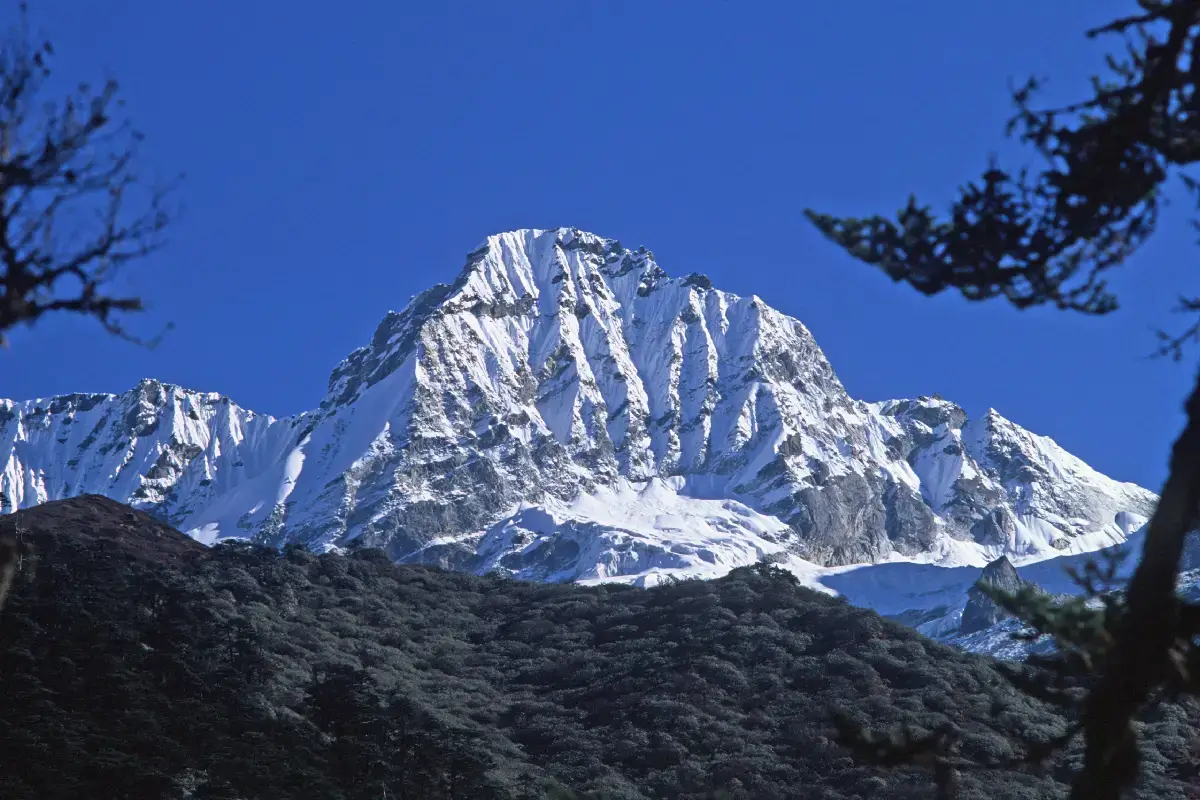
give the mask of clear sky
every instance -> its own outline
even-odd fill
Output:
[[[1051,77],[1052,99],[1078,96],[1101,51],[1081,35],[1085,27],[1129,11],[1133,3],[1110,0],[734,2],[710,0],[317,3],[46,0],[33,3],[33,22],[55,42],[59,74],[74,81],[116,76],[146,140],[147,163],[165,173],[183,170],[185,211],[165,252],[129,271],[127,279],[153,306],[136,329],[151,334],[169,320],[177,327],[154,352],[104,338],[93,325],[59,322],[18,333],[0,359],[0,396],[21,399],[72,391],[125,391],[145,376],[221,393],[254,410],[282,416],[316,406],[335,363],[368,339],[381,317],[433,282],[453,280],[469,252],[489,233],[523,227],[575,226],[652,249],[669,274],[704,272],[721,288],[762,298],[809,325],[852,395],[870,400],[940,393],[977,415],[989,407],[1057,441],[1105,473],[1159,489],[1194,364],[1149,359],[1155,326],[1182,323],[1167,313],[1178,292],[1199,288],[1189,270],[1198,253],[1182,207],[1119,282],[1124,308],[1105,320],[924,297],[851,260],[808,227],[803,207],[860,215],[899,208],[910,191],[939,205],[984,167],[989,152],[1021,155],[1003,136],[1009,82],[1034,74]]]

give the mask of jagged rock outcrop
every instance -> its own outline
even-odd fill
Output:
[[[972,587],[968,593],[968,601],[962,613],[962,620],[959,633],[964,634],[974,633],[997,624],[1010,616],[1006,611],[978,587]],[[1010,594],[1015,593],[1026,585],[1015,568],[1005,555],[986,565],[979,578],[979,583],[988,585],[996,589]]]

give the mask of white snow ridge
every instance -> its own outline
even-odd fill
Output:
[[[488,237],[452,285],[437,285],[382,321],[372,340],[335,367],[320,408],[286,420],[256,415],[222,397],[146,381],[124,395],[72,395],[22,402],[0,401],[0,491],[12,509],[84,493],[98,493],[149,510],[206,543],[230,536],[329,549],[358,542],[385,547],[393,557],[542,580],[653,581],[669,575],[713,577],[768,555],[804,576],[870,604],[876,576],[854,584],[850,565],[900,562],[978,568],[1002,554],[1018,565],[1122,542],[1149,516],[1156,498],[1150,491],[1102,476],[1046,438],[1031,434],[993,411],[973,421],[954,403],[934,398],[867,403],[849,397],[807,328],[758,299],[717,291],[702,274],[670,279],[649,252],[573,229],[515,231]]]

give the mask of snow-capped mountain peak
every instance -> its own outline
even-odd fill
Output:
[[[233,536],[330,548],[360,542],[385,546],[393,556],[545,579],[642,579],[663,573],[710,574],[767,556],[794,564],[841,565],[903,559],[982,565],[1004,554],[1015,562],[1089,550],[1124,539],[1153,508],[1153,494],[1103,477],[1044,437],[1035,436],[992,411],[973,421],[960,407],[938,398],[866,403],[850,398],[808,329],[760,300],[720,291],[703,275],[668,276],[650,253],[573,228],[497,233],[471,252],[456,280],[419,293],[402,311],[387,313],[371,340],[336,366],[317,410],[283,420],[253,414],[220,397],[147,381],[124,395],[77,395],[19,403],[0,400],[0,492],[14,508],[85,492],[101,493],[155,512],[204,541]]]

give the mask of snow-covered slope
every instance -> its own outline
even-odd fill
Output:
[[[1102,476],[1049,440],[1032,434],[993,412],[971,421],[959,406],[937,398],[869,403],[850,398],[807,328],[758,299],[715,290],[703,275],[669,278],[648,252],[572,229],[515,231],[490,237],[473,253],[455,283],[434,286],[382,321],[372,339],[335,368],[320,408],[287,420],[255,415],[222,398],[147,381],[125,395],[75,395],[17,403],[0,401],[0,493],[13,508],[92,491],[157,513],[198,538],[249,537],[276,544],[294,541],[322,550],[362,542],[386,547],[393,557],[548,580],[653,579],[668,574],[709,576],[769,556],[808,576],[845,573],[845,565],[888,562],[980,567],[1003,553],[1019,564],[1121,542],[1148,515],[1155,499],[1149,491]]]
[[[1013,636],[1028,629],[1011,617],[979,629],[966,620],[969,592],[974,585],[999,565],[994,563],[983,570],[962,566],[894,562],[808,572],[808,581],[817,588],[845,596],[852,604],[868,606],[911,625],[926,635],[967,650],[1006,659],[1023,659],[1032,652],[1052,652],[1054,643],[1046,636],[1033,643]],[[1046,593],[1063,599],[1084,593],[1070,573],[1085,573],[1089,561],[1106,568],[1109,557],[1117,560],[1111,583],[1098,589],[1123,591],[1141,559],[1146,530],[1144,526],[1125,541],[1102,552],[1080,553],[1028,561],[998,586],[1014,592],[1020,583],[1032,584]],[[1200,601],[1200,533],[1191,533],[1186,541],[1176,588],[1187,602]]]
[[[145,380],[124,395],[77,394],[17,403],[0,399],[0,494],[7,511],[80,494],[102,494],[175,520],[202,521],[186,527],[200,539],[215,528],[203,526],[204,517],[241,494],[251,503],[262,503],[287,482],[288,457],[294,448],[296,420],[280,421],[242,409],[224,397]],[[233,518],[222,531],[222,536],[251,535],[252,527]]]

